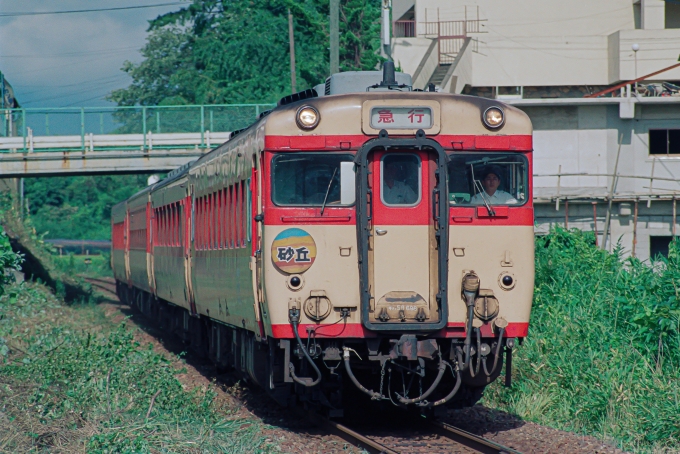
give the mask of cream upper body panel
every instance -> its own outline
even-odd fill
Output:
[[[438,134],[453,135],[532,135],[532,127],[529,117],[521,110],[494,100],[471,96],[424,92],[366,92],[368,93],[336,95],[313,98],[277,108],[268,115],[264,124],[266,136],[286,136],[361,135],[365,134],[362,125],[362,111],[366,102],[373,106],[375,101],[383,101],[387,107],[392,102],[402,103],[406,101],[416,104],[420,102],[425,104],[438,103],[440,116]],[[313,106],[319,111],[320,119],[318,126],[310,132],[299,128],[296,122],[296,112],[303,105]],[[505,112],[505,123],[503,127],[493,131],[486,128],[482,122],[482,115],[486,109],[493,106],[499,107]]]
[[[499,303],[499,316],[511,323],[528,323],[532,304],[534,285],[534,235],[533,226],[451,226],[450,231],[449,280],[448,284],[449,322],[462,324],[466,318],[466,306],[461,296],[461,285],[464,274],[472,270],[480,277],[480,289],[492,290]],[[513,277],[513,284],[511,288],[502,285],[501,278],[508,273]]]

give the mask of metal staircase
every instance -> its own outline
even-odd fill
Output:
[[[449,64],[440,64],[435,70],[428,82],[428,85],[433,84],[436,86],[440,87],[443,81],[445,76],[451,65]]]

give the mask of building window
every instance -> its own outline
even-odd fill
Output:
[[[666,257],[668,257],[670,241],[674,240],[672,236],[650,236],[650,258],[653,259],[660,255]]]
[[[649,131],[649,155],[661,155],[680,154],[680,129],[657,129]]]
[[[665,29],[676,29],[680,28],[680,5],[675,1],[665,1]]]

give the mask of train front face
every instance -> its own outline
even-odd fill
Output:
[[[517,340],[527,335],[534,280],[533,209],[531,195],[531,123],[523,112],[490,100],[432,93],[389,94],[369,93],[358,95],[341,95],[309,100],[272,113],[265,131],[263,261],[265,301],[263,318],[267,335],[278,340],[282,365],[273,380],[291,384],[337,409],[341,375],[374,400],[432,408],[447,405],[470,405],[480,398],[484,387],[498,377]],[[326,386],[317,386],[319,375]],[[305,120],[316,122],[311,129]]]

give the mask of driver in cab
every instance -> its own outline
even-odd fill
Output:
[[[478,193],[472,197],[470,203],[477,205],[484,205],[485,201],[490,205],[515,204],[519,202],[507,192],[502,190],[498,189],[501,183],[501,172],[500,168],[496,166],[493,166],[485,169],[481,183],[484,190],[484,194]]]

